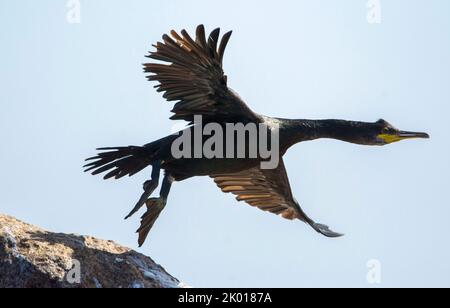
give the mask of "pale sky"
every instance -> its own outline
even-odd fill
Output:
[[[381,24],[368,24],[366,0],[318,1],[158,1],[81,0],[81,24],[67,23],[67,0],[1,0],[0,5],[1,70],[0,157],[2,169],[0,211],[53,231],[86,234],[116,241],[150,256],[174,276],[194,287],[373,287],[367,280],[367,261],[375,259],[381,263],[381,287],[450,287],[450,229],[449,164],[450,62],[450,2],[443,0],[425,1],[381,0]],[[433,139],[404,142],[384,147],[365,147],[327,140],[299,144],[288,153],[285,160],[294,194],[306,212],[314,219],[346,235],[339,239],[324,238],[299,221],[291,222],[252,208],[221,192],[209,178],[197,178],[174,185],[166,209],[155,225],[145,246],[138,250],[135,232],[139,223],[138,216],[126,221],[122,220],[141,194],[141,185],[149,176],[149,169],[132,178],[105,182],[82,172],[83,161],[98,146],[141,145],[169,134],[175,122],[169,120],[171,106],[146,82],[141,65],[152,45],[171,29],[193,31],[201,22],[210,30],[216,27],[234,31],[223,62],[229,83],[255,111],[271,116],[290,118],[332,118],[373,121],[383,118],[402,129],[428,132]]]

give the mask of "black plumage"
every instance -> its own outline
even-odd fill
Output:
[[[264,124],[270,127],[276,123],[279,128],[280,148],[280,156],[283,156],[290,147],[299,142],[323,138],[331,138],[363,145],[384,145],[405,139],[418,138],[428,138],[427,134],[400,131],[384,120],[371,123],[339,120],[294,120],[267,117],[253,112],[236,93],[227,87],[228,79],[223,70],[224,53],[232,32],[225,33],[220,40],[220,29],[215,29],[206,39],[204,26],[197,26],[195,41],[184,29],[180,34],[171,30],[171,36],[165,34],[155,48],[147,57],[161,62],[144,64],[144,72],[148,74],[148,80],[157,82],[156,88],[168,102],[174,102],[171,119],[186,121],[193,125],[195,115],[202,115],[204,124],[213,122],[222,125],[229,123],[247,123]],[[282,157],[277,168],[270,170],[264,170],[260,168],[261,157],[241,159],[223,158],[205,159],[174,158],[171,151],[171,145],[178,136],[172,135],[142,146],[100,148],[97,156],[87,159],[86,170],[95,175],[106,172],[105,179],[113,178],[117,179],[135,174],[152,165],[152,178],[144,184],[144,192],[127,218],[134,214],[146,203],[147,211],[142,217],[141,226],[138,230],[140,246],[144,243],[148,233],[165,206],[172,183],[196,176],[210,176],[223,192],[236,195],[237,200],[291,220],[296,219],[304,221],[320,233],[329,237],[341,236],[324,225],[316,223],[305,214],[293,196]],[[163,182],[159,198],[149,198],[159,183],[160,169],[165,171]],[[185,130],[195,130],[192,125]]]

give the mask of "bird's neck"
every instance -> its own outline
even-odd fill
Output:
[[[370,123],[340,120],[283,120],[284,125],[283,126],[281,136],[283,140],[282,142],[288,147],[300,142],[314,140],[324,138],[335,139],[351,143],[362,144],[366,133],[365,128],[372,124]]]

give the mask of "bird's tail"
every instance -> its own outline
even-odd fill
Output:
[[[87,163],[84,167],[86,172],[90,172],[94,175],[100,174],[104,172],[109,172],[104,176],[104,180],[112,178],[118,179],[127,175],[132,176],[149,166],[154,162],[155,151],[150,147],[128,146],[126,147],[116,147],[100,148],[96,150],[100,151],[96,156],[86,159]]]

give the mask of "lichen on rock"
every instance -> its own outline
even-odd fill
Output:
[[[10,216],[0,215],[0,288],[141,288],[175,288],[181,286],[180,282],[169,274],[159,265],[154,262],[151,258],[110,241],[100,240],[93,237],[49,232],[37,227],[22,222]]]

